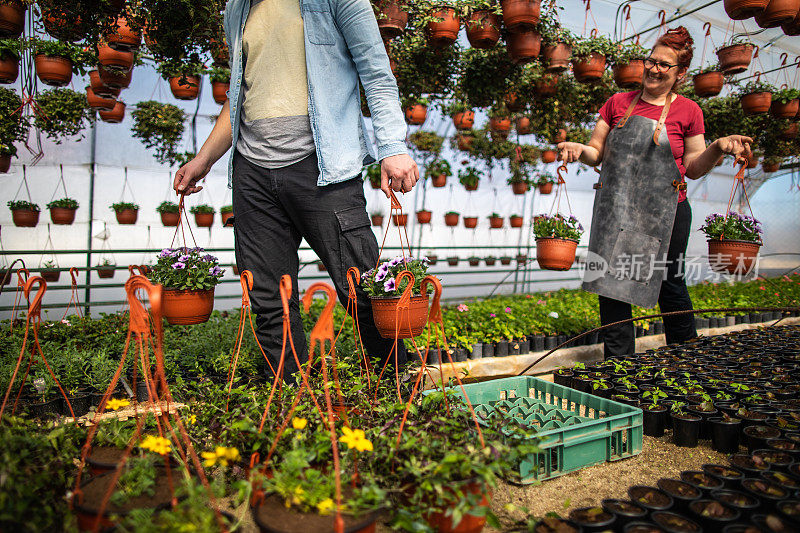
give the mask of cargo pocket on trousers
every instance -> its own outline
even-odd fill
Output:
[[[369,217],[364,207],[358,206],[340,210],[335,213],[340,227],[341,233],[340,260],[343,273],[353,266],[357,267],[363,272],[365,268],[372,268],[377,260],[378,252],[378,245],[371,228]]]

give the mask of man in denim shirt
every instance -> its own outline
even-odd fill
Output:
[[[278,283],[284,273],[293,276],[293,292],[290,307],[293,341],[301,358],[308,352],[298,302],[298,248],[303,237],[326,265],[342,303],[347,301],[346,270],[354,265],[364,272],[376,265],[379,250],[366,210],[361,173],[364,164],[380,160],[382,189],[388,197],[390,189],[408,193],[420,178],[417,167],[406,151],[406,127],[399,103],[398,91],[369,0],[228,0],[223,23],[231,55],[231,86],[227,100],[211,133],[196,157],[177,172],[174,184],[177,193],[193,194],[203,188],[198,183],[233,145],[227,170],[233,193],[236,262],[239,270],[249,269],[255,277],[251,298],[257,321],[257,337],[276,370],[282,343],[282,311]],[[358,289],[358,312],[362,338],[370,356],[385,362],[394,341],[380,337],[374,325],[369,299]],[[360,112],[359,80],[364,89],[372,117],[378,153],[365,139],[363,119]],[[285,362],[287,374],[298,369],[290,355]],[[407,361],[400,342],[399,365]]]

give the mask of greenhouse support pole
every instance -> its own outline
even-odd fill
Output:
[[[90,142],[89,186],[89,217],[87,233],[86,275],[86,283],[84,299],[85,305],[84,316],[90,315],[91,297],[91,274],[92,252],[92,243],[94,200],[95,176],[96,152],[96,134],[97,122],[94,120],[92,128]]]

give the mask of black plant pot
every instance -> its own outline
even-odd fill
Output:
[[[622,532],[627,533],[649,533],[658,532],[662,529],[655,524],[651,522],[645,521],[636,521],[627,524]]]
[[[463,348],[458,348],[456,349],[455,354],[455,361],[458,362],[464,362],[467,360],[468,354],[467,356],[467,351]]]
[[[88,394],[77,394],[71,397],[68,397],[69,403],[72,407],[75,417],[80,417],[88,413],[92,403],[91,395],[87,393]],[[70,416],[70,411],[66,401],[62,396],[59,399],[60,404],[59,411],[64,416]]]
[[[32,417],[42,419],[54,417],[58,414],[60,403],[60,398],[55,398],[42,402],[32,402],[28,404],[28,410]]]
[[[690,483],[676,479],[664,478],[660,478],[657,483],[658,488],[672,497],[674,504],[673,511],[680,512],[685,514],[688,510],[691,502],[701,499],[703,495],[702,491]]]
[[[794,499],[792,500],[785,500],[777,504],[777,514],[786,521],[796,526],[800,531],[800,499]]]
[[[531,351],[530,346],[530,342],[528,338],[523,339],[519,340],[519,353],[525,355],[523,354],[527,354]]]
[[[774,471],[761,472],[760,477],[778,485],[790,492],[790,494],[793,494],[800,490],[800,478],[797,477],[789,473]]]
[[[742,521],[747,520],[754,514],[758,512],[761,504],[759,499],[755,498],[751,495],[741,491],[725,489],[721,489],[712,492],[710,497],[726,506],[738,510]]]
[[[642,520],[646,517],[647,511],[633,502],[628,500],[610,499],[603,499],[602,506],[605,511],[616,515],[616,520],[614,526],[614,531],[622,531],[627,524],[635,521]]]
[[[690,506],[691,516],[702,525],[705,531],[720,531],[726,526],[735,522],[739,519],[740,514],[737,510],[725,506],[714,500],[706,499],[693,502]],[[709,511],[713,509],[719,513],[710,515]]]
[[[441,352],[439,348],[430,348],[427,353],[426,365],[427,364],[429,365],[438,364],[441,362]]]
[[[562,386],[569,387],[571,386],[572,376],[573,375],[571,370],[566,369],[563,371],[558,371],[558,370],[553,373],[553,379],[554,383]]]
[[[534,526],[533,531],[548,533],[558,533],[564,531],[573,531],[576,533],[581,533],[584,531],[582,527],[569,520],[553,517],[548,517],[537,522]]]
[[[760,531],[767,533],[775,533],[796,532],[797,528],[782,517],[775,515],[770,515],[758,514],[753,516],[751,520],[753,524],[755,524]]]
[[[555,348],[558,346],[558,342],[557,336],[546,336],[545,339],[544,346],[544,350],[551,350]]]
[[[541,335],[534,335],[532,341],[532,351],[536,352],[540,352],[545,350],[545,336]]]
[[[688,412],[701,418],[701,422],[699,432],[699,438],[703,440],[710,440],[712,436],[711,433],[711,426],[709,423],[710,418],[719,416],[719,412],[715,409],[708,411],[701,410],[698,406],[689,406],[687,409]]]
[[[502,340],[504,341],[498,341],[495,345],[495,357],[505,357],[509,355],[509,345],[508,341]]]
[[[592,393],[592,379],[586,376],[575,376],[572,380],[572,388],[573,388],[581,392]]]
[[[671,417],[673,428],[673,433],[672,440],[674,444],[680,447],[687,447],[692,448],[697,446],[701,422],[701,417],[687,414],[681,415],[677,415],[672,412]]]
[[[666,533],[702,533],[703,529],[698,523],[684,516],[668,511],[658,511],[651,514],[651,520]]]
[[[742,481],[742,488],[744,492],[760,500],[761,504],[759,511],[769,514],[775,512],[777,503],[790,497],[790,493],[782,487],[764,479],[756,478],[748,478]]]
[[[762,461],[756,462],[750,454],[738,453],[732,455],[730,458],[731,464],[736,468],[740,470],[749,478],[756,477],[760,477],[761,473],[770,470],[770,465]]]
[[[781,451],[769,449],[758,449],[753,452],[753,457],[759,457],[761,458],[770,465],[770,471],[775,471],[788,472],[788,468],[794,463],[794,460],[790,454]]]
[[[472,345],[472,349],[469,358],[473,360],[481,359],[483,356],[483,351],[484,343],[476,343]]]
[[[657,438],[663,436],[665,429],[665,423],[667,415],[667,410],[664,406],[652,407],[642,406],[643,412],[643,431],[645,435]]]
[[[495,355],[495,347],[493,343],[484,343],[483,346],[483,358],[494,357]]]
[[[723,486],[727,489],[736,490],[740,488],[740,483],[745,477],[744,473],[740,470],[731,466],[712,464],[704,464],[702,467],[703,472],[723,482]]]
[[[630,499],[638,505],[651,512],[656,511],[663,511],[670,510],[673,506],[673,501],[671,497],[656,487],[640,485],[636,485],[629,488],[627,492]]]
[[[681,472],[680,476],[683,481],[691,484],[701,490],[705,496],[709,496],[712,491],[724,488],[724,484],[723,481],[707,474],[703,471],[692,470]]]
[[[604,510],[597,512],[595,508],[585,507],[573,510],[569,514],[569,519],[575,523],[582,527],[583,531],[588,533],[595,532],[606,531],[612,528],[616,519],[615,515]]]
[[[722,418],[710,418],[709,421],[711,427],[712,443],[712,448],[717,451],[723,453],[736,453],[739,449],[739,441],[741,420],[733,418],[726,419]]]
[[[763,425],[751,425],[743,429],[743,435],[744,443],[747,447],[749,452],[751,453],[757,449],[763,449],[768,447],[767,441],[771,439],[780,437],[780,430]]]
[[[556,340],[557,342],[556,346],[558,346],[565,343],[567,340],[567,336],[562,334],[563,335],[558,335]]]

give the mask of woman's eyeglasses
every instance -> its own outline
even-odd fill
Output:
[[[655,68],[660,73],[666,73],[671,69],[679,65],[676,64],[672,64],[662,61],[658,61],[651,58],[644,59],[644,66],[647,70]]]

